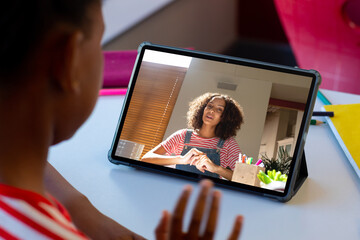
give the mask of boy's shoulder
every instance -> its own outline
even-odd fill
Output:
[[[41,239],[45,237],[51,238],[58,237],[65,239],[87,239],[85,235],[77,230],[71,221],[70,215],[62,205],[53,197],[49,196],[50,200],[37,193],[3,184],[0,184],[0,228],[7,234],[15,239]]]

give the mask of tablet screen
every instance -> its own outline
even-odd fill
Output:
[[[145,47],[140,51],[123,109],[113,147],[112,158],[138,164],[188,176],[205,176],[222,183],[245,185],[254,188],[283,193],[292,170],[294,158],[298,155],[301,140],[303,136],[305,119],[310,106],[309,102],[314,86],[314,76],[305,71],[300,73],[296,70],[278,68],[274,66],[241,60],[186,51],[182,52]]]

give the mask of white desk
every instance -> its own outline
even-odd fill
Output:
[[[225,239],[236,214],[241,213],[245,216],[245,223],[241,239],[360,239],[360,180],[356,175],[327,125],[320,126],[310,126],[307,142],[305,147],[309,176],[295,197],[288,203],[280,203],[266,198],[225,189],[221,189],[223,194],[220,217],[216,235],[216,239]],[[121,96],[100,98],[93,114],[72,139],[52,148],[49,158],[51,163],[76,187],[88,197],[96,207],[109,216],[134,231],[150,239],[154,239],[153,232],[163,209],[172,210],[175,202],[185,184],[194,185],[198,189],[195,183],[172,177],[165,176],[133,169],[129,167],[113,165],[107,159],[107,153],[110,147],[116,125],[123,100]],[[350,103],[360,103],[360,95],[353,95],[329,91],[323,91],[333,104]],[[315,109],[320,110],[321,105],[318,101]],[[191,202],[195,200],[194,194]]]

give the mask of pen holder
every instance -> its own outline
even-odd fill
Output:
[[[266,168],[255,165],[242,163],[237,162],[239,163],[236,163],[232,178],[232,181],[253,186],[260,187],[260,181],[257,176],[260,170],[264,171],[265,173],[265,169]]]

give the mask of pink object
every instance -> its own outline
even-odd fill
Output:
[[[358,24],[360,13],[360,7],[359,0],[318,0],[314,1],[304,0],[274,0],[281,21],[289,40],[298,63],[299,67],[307,69],[314,69],[319,71],[323,80],[320,88],[352,93],[360,95],[360,27]]]
[[[257,166],[261,164],[262,163],[262,159],[260,159],[256,162],[255,166],[256,164]]]
[[[127,87],[131,76],[134,65],[137,55],[137,50],[128,50],[124,51],[103,51],[104,57],[104,76],[103,87],[108,88],[112,88]]]
[[[101,89],[99,92],[99,96],[103,96],[118,95],[126,95],[127,89],[128,88],[104,88],[106,89]]]

